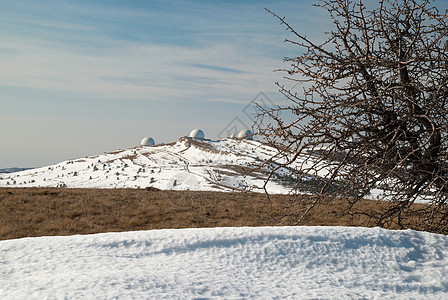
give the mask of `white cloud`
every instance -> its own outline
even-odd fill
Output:
[[[1,73],[0,79],[3,83],[11,86],[62,91],[90,97],[162,100],[166,101],[173,97],[182,98],[203,97],[209,100],[236,102],[243,97],[245,102],[248,95],[254,95],[269,85],[273,85],[275,75],[271,71],[279,66],[279,61],[264,57],[257,53],[246,53],[239,45],[219,44],[210,45],[203,48],[171,45],[153,45],[136,42],[116,43],[110,48],[98,48],[96,53],[90,51],[84,52],[77,48],[69,49],[62,47],[57,43],[43,40],[27,40],[2,36],[3,46],[8,49],[18,49],[18,53],[0,56]],[[210,68],[200,68],[199,64],[238,70],[241,72],[231,72]]]

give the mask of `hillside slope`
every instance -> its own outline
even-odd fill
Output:
[[[146,147],[139,147],[66,161],[50,166],[9,174],[0,174],[0,187],[59,187],[82,188],[143,188],[152,187],[164,190],[197,190],[220,191],[245,190],[262,191],[262,187],[268,175],[270,167],[262,164],[276,153],[275,149],[257,141],[245,140],[225,139],[220,141],[198,140],[193,140],[186,138],[180,138],[176,143]],[[273,193],[287,193],[290,189],[285,182],[276,181],[268,184],[268,190]],[[289,170],[281,169],[277,172],[280,177],[288,174]]]

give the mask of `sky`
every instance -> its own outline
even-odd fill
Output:
[[[300,32],[305,32],[309,37],[319,36],[329,25],[327,13],[323,10],[312,6],[313,1],[265,0],[232,1],[178,0],[159,1],[143,0],[26,0],[20,1],[0,0],[0,168],[13,167],[38,167],[95,154],[138,146],[143,137],[150,136],[158,143],[168,143],[188,134],[194,128],[202,128],[207,138],[220,139],[232,128],[241,129],[252,126],[251,103],[254,99],[266,103],[281,104],[284,100],[274,83],[283,80],[283,73],[272,71],[285,67],[282,58],[297,55],[298,50],[283,41],[289,35],[276,19],[264,10],[268,8],[281,16],[286,16],[289,23]]]
[[[253,99],[259,97],[272,102],[283,101],[274,83],[282,79],[282,73],[272,71],[283,66],[282,58],[295,52],[283,42],[286,31],[273,16],[265,11],[265,7],[290,18],[295,25],[309,27],[320,24],[309,1],[207,1],[80,0],[74,1],[62,0],[18,1],[0,0],[0,122],[0,167],[37,167],[95,154],[138,146],[142,137],[151,136],[159,143],[173,142],[196,128],[203,129],[207,138],[215,139],[221,137],[227,128],[251,127],[253,121],[247,112]]]

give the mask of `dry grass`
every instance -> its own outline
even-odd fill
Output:
[[[302,197],[297,205],[297,199],[291,196],[273,195],[269,203],[264,195],[252,193],[230,193],[210,192],[141,190],[131,189],[77,189],[55,188],[0,188],[0,240],[34,236],[86,234],[103,232],[118,231],[146,230],[150,229],[216,227],[296,225],[298,216],[308,203],[307,197]],[[299,225],[375,226],[373,221],[361,215],[357,216],[342,215],[346,205],[342,202],[332,202],[315,208]],[[378,201],[364,201],[360,206],[365,211],[375,212],[385,204]],[[422,229],[414,225],[411,218],[407,228]],[[389,228],[397,228],[392,224]]]

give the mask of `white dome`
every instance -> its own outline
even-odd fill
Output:
[[[233,138],[237,138],[237,134],[235,133],[232,134],[228,137]]]
[[[242,129],[238,134],[238,139],[247,139],[252,140],[253,138],[253,134],[250,130]]]
[[[150,137],[146,137],[141,140],[141,146],[151,146],[155,145],[155,140]]]
[[[195,139],[203,139],[205,138],[204,133],[202,130],[198,129],[195,129],[191,131],[189,137]]]

